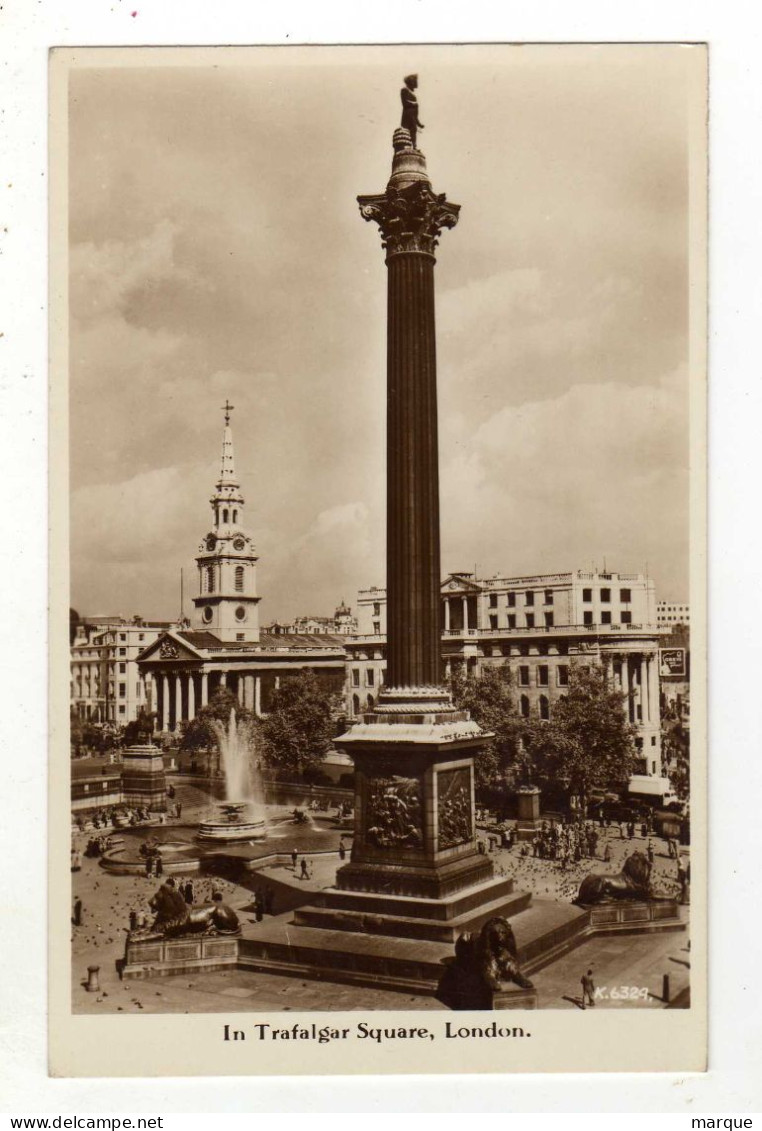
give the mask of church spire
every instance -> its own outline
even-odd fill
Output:
[[[220,478],[218,484],[218,490],[226,485],[231,486],[239,486],[235,474],[232,432],[230,425],[230,414],[234,408],[227,399],[223,409],[225,416],[225,426],[223,436],[222,456]]]

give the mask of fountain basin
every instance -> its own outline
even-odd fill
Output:
[[[257,808],[249,802],[224,801],[218,803],[211,818],[200,823],[196,835],[197,840],[224,843],[264,839],[267,833],[266,821]]]

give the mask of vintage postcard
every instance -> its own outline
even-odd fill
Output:
[[[702,1070],[706,1065],[706,705],[705,514],[707,53],[703,44],[57,49],[51,53],[51,592],[50,991],[51,1073],[63,1076]]]

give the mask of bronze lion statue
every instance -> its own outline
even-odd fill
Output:
[[[437,998],[455,1010],[492,1009],[494,992],[512,983],[524,989],[534,989],[533,984],[521,971],[518,960],[516,939],[510,923],[504,918],[497,916],[486,921],[478,933],[463,933],[455,942],[455,959],[449,966],[438,987]]]
[[[621,899],[648,900],[651,896],[651,865],[646,855],[641,852],[635,852],[624,861],[621,873],[610,875],[592,873],[582,881],[575,902],[582,905],[587,905]]]

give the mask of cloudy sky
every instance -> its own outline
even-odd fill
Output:
[[[437,298],[443,568],[505,575],[601,566],[654,576],[659,596],[677,599],[688,595],[688,207],[687,80],[691,48],[599,47],[261,49],[233,56],[133,53],[130,66],[106,66],[92,58],[70,72],[69,166],[72,602],[81,614],[177,615],[180,567],[185,567],[186,611],[195,585],[194,553],[212,518],[208,503],[219,463],[223,400],[232,400],[236,459],[259,556],[264,619],[332,611],[338,601],[384,579],[385,270],[377,227],[361,221],[355,195],[382,191],[388,177],[402,74],[419,71],[423,147],[434,188],[463,206],[459,226],[443,235],[438,253]]]

